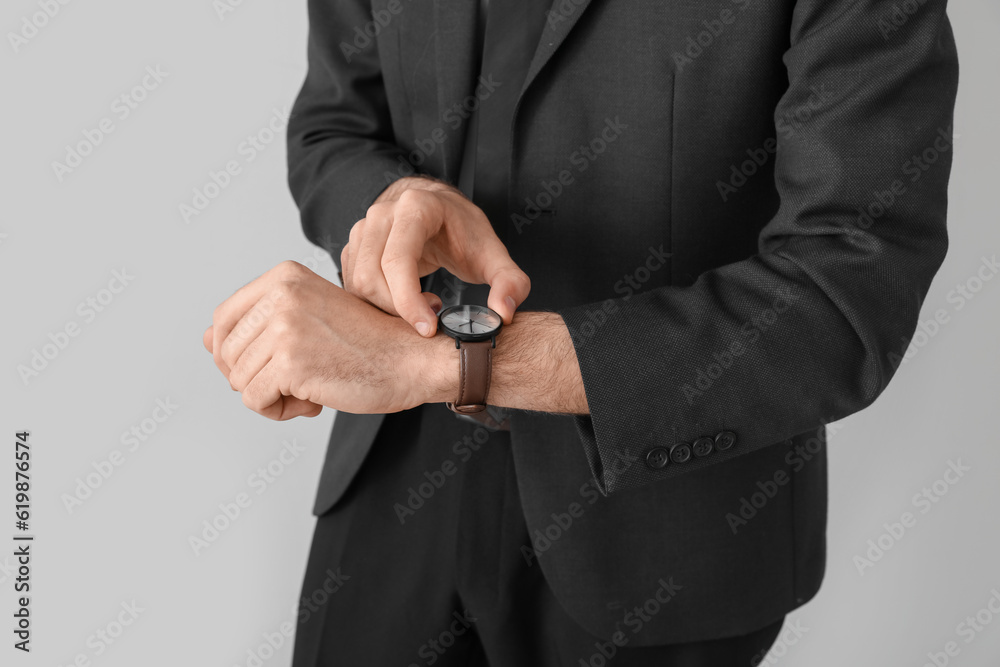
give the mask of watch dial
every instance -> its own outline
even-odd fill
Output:
[[[440,321],[452,334],[464,339],[472,339],[481,337],[486,338],[490,336],[500,328],[502,321],[499,315],[490,309],[483,306],[473,305],[459,305],[447,309],[441,314]]]

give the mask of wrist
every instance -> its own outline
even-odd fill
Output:
[[[411,382],[419,399],[419,403],[441,403],[455,400],[458,392],[459,372],[459,356],[453,339],[439,331],[437,335],[427,338],[420,337],[413,339],[413,344],[408,354],[411,371]]]
[[[511,324],[503,326],[497,337],[493,353],[491,383],[487,403],[492,406],[566,414],[588,414],[589,410],[576,355],[568,329],[559,313],[541,312],[519,312]],[[455,401],[459,393],[460,362],[454,339],[440,332],[431,338],[416,337],[409,329],[406,362],[416,404]]]

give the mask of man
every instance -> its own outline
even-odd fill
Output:
[[[943,1],[837,0],[632,2],[493,0],[480,6],[461,0],[310,0],[309,71],[289,125],[289,179],[309,239],[339,251],[344,290],[293,263],[282,263],[218,307],[204,343],[247,406],[274,420],[316,415],[324,405],[338,410],[314,510],[319,517],[303,589],[294,665],[757,665],[779,632],[786,613],[810,600],[820,586],[825,562],[826,476],[824,425],[870,405],[891,379],[947,245],[945,217],[958,60]],[[438,323],[436,311],[454,304],[489,307],[504,324],[473,341],[478,316]],[[461,420],[438,402],[483,421]]]

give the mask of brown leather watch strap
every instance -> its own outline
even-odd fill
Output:
[[[486,404],[489,392],[492,372],[492,354],[493,344],[491,340],[473,342],[459,341],[460,365],[460,377],[458,398],[455,402],[446,404],[449,409],[460,414],[472,414],[481,412],[486,409]]]

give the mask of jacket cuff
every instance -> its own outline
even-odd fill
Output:
[[[576,428],[597,487],[605,495],[659,481],[704,468],[749,452],[749,443],[743,442],[733,426],[704,414],[683,414],[675,404],[672,415],[667,392],[649,392],[647,388],[680,384],[658,360],[650,358],[650,350],[665,347],[676,351],[685,343],[680,340],[648,341],[640,335],[642,318],[631,317],[621,300],[610,299],[600,303],[557,309],[569,329],[581,371],[590,414],[573,418]],[[691,423],[696,426],[679,430],[678,423]],[[754,449],[773,443],[755,443]]]

